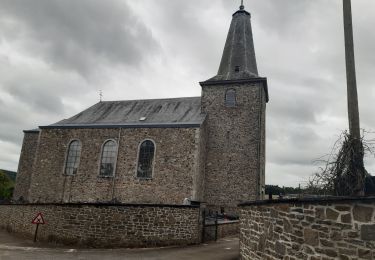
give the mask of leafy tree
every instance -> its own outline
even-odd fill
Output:
[[[4,172],[0,171],[0,200],[7,200],[11,199],[14,187],[14,183]]]

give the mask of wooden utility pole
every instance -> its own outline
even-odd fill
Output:
[[[343,0],[343,14],[344,24],[345,46],[347,85],[348,120],[349,122],[349,135],[347,140],[345,141],[341,150],[341,155],[338,157],[341,161],[338,169],[347,169],[343,172],[339,170],[335,185],[335,190],[337,195],[354,196],[364,196],[364,185],[367,172],[366,172],[363,161],[364,155],[364,151],[360,131],[360,125],[356,79],[354,49],[351,0]]]
[[[358,104],[358,100],[356,80],[355,62],[354,51],[353,30],[352,21],[351,0],[343,0],[344,25],[345,43],[346,65],[347,87],[348,116],[349,122],[349,129],[351,137],[355,139],[360,140],[360,125]]]

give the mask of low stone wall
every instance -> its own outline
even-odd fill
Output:
[[[286,259],[290,260],[305,259],[314,260],[345,259],[375,259],[375,197],[370,198],[334,198],[303,200],[269,201],[246,203],[240,204],[240,249],[241,259]]]
[[[94,247],[143,247],[196,244],[201,242],[201,226],[199,216],[199,207],[194,206],[164,205],[136,205],[72,204],[39,204],[17,205],[0,205],[0,227],[19,234],[29,238],[33,237],[36,225],[31,224],[32,219],[41,211],[47,224],[39,225],[38,240]]]
[[[230,236],[238,236],[239,232],[239,221],[237,220],[235,221],[231,221],[219,222],[217,226],[217,239],[218,239]],[[204,241],[214,241],[215,239],[216,227],[215,223],[205,224]]]

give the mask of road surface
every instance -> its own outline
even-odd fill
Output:
[[[31,241],[18,238],[13,235],[9,234],[5,230],[0,230],[0,260],[77,260],[124,260],[189,260],[235,260],[239,259],[239,246],[237,238],[230,238],[222,239],[218,241],[194,246],[182,247],[154,248],[148,249],[87,249],[71,248],[64,246],[58,245],[37,243],[35,244]]]

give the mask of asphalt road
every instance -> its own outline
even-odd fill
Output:
[[[235,260],[239,259],[239,243],[237,238],[232,238],[222,239],[216,242],[212,242],[205,244],[195,246],[142,249],[88,249],[70,248],[57,245],[34,243],[31,241],[21,239],[9,234],[0,229],[0,260],[69,260],[73,259],[84,260],[124,260],[186,260],[190,259],[205,260]]]

